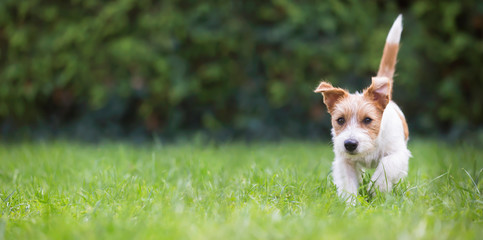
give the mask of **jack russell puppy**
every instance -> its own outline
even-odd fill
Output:
[[[323,94],[323,100],[331,116],[333,144],[335,156],[332,167],[333,180],[337,188],[338,195],[350,202],[354,203],[362,177],[363,168],[376,168],[371,180],[370,189],[376,188],[383,192],[390,191],[395,184],[407,175],[408,169],[408,161],[411,156],[411,152],[407,149],[408,129],[404,114],[392,99],[393,79],[402,29],[402,15],[399,15],[393,24],[387,37],[377,76],[372,78],[372,84],[361,93],[357,92],[352,94],[343,89],[334,87],[329,83],[322,81],[314,92]]]

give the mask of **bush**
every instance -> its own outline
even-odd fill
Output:
[[[72,1],[5,0],[0,5],[0,80],[0,119],[4,136],[35,133],[44,134],[66,133],[81,137],[104,136],[144,136],[150,133],[172,136],[180,133],[201,130],[221,136],[241,136],[260,137],[297,136],[314,137],[326,135],[330,125],[321,96],[311,92],[322,78],[354,91],[368,85],[378,66],[386,34],[398,13],[402,12],[405,18],[396,84],[395,99],[406,113],[411,129],[423,134],[439,132],[457,137],[470,130],[480,129],[483,121],[482,102],[482,43],[483,19],[478,12],[482,5],[473,1],[442,1],[434,2],[418,1],[411,4],[376,1],[362,4],[357,1],[305,1],[301,3],[287,0],[265,1],[155,1],[141,0],[103,1]]]

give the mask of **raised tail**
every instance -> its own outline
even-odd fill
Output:
[[[397,60],[397,54],[398,54],[400,38],[403,27],[402,24],[402,15],[400,14],[395,21],[392,26],[387,37],[382,57],[377,75],[377,77],[386,77],[392,79],[394,75],[395,71],[395,67]]]

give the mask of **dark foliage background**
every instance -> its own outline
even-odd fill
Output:
[[[467,0],[457,1],[296,1],[288,0],[176,1],[124,0],[118,1],[66,0],[2,0],[0,4],[0,113],[1,138],[6,139],[66,136],[89,140],[101,138],[122,138],[149,139],[153,135],[166,138],[195,133],[204,133],[222,139],[238,137],[270,139],[285,137],[329,137],[330,123],[321,96],[311,92],[322,78],[354,92],[366,87],[377,70],[387,32],[398,14],[404,13],[404,28],[396,78],[394,98],[406,114],[413,134],[446,136],[453,139],[471,136],[483,139],[483,40],[483,2]]]

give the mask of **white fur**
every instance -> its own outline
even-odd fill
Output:
[[[400,14],[395,21],[392,26],[387,37],[386,42],[387,43],[393,43],[398,44],[400,41],[401,33],[403,29],[402,20],[402,14]]]
[[[350,110],[353,116],[347,118],[343,130],[336,135],[334,128],[332,130],[335,158],[332,167],[332,173],[335,184],[337,188],[338,195],[353,203],[358,192],[359,185],[361,181],[361,175],[364,168],[376,168],[371,180],[371,184],[370,188],[374,187],[384,192],[392,189],[393,185],[406,176],[408,171],[408,161],[411,156],[410,152],[407,148],[407,140],[404,131],[404,123],[400,116],[404,116],[400,109],[394,102],[390,101],[385,108],[381,120],[378,135],[375,139],[371,135],[366,129],[361,127],[356,117],[358,110],[362,101],[353,101]],[[383,96],[389,95],[391,90],[391,80],[385,76],[381,76],[372,78],[372,85],[374,92]],[[399,44],[402,30],[402,15],[399,15],[393,24],[386,39],[386,43]],[[350,139],[358,142],[357,148],[351,154],[345,149],[344,142]],[[352,95],[355,99],[364,97],[360,92]],[[391,73],[391,78],[395,69],[389,69]]]
[[[375,186],[381,191],[387,191],[391,190],[393,185],[408,174],[408,161],[411,156],[410,152],[407,148],[407,140],[405,139],[403,123],[398,114],[403,114],[395,103],[391,101],[386,107],[383,113],[379,134],[375,140],[370,137],[365,130],[359,127],[355,119],[348,120],[346,128],[339,135],[335,135],[334,128],[332,131],[335,157],[332,168],[333,177],[339,196],[347,199],[352,202],[357,194],[358,189],[361,178],[361,172],[363,168],[376,168],[371,180]],[[357,148],[357,153],[353,155],[347,153],[344,146],[344,141],[350,138],[356,140],[360,143]]]

